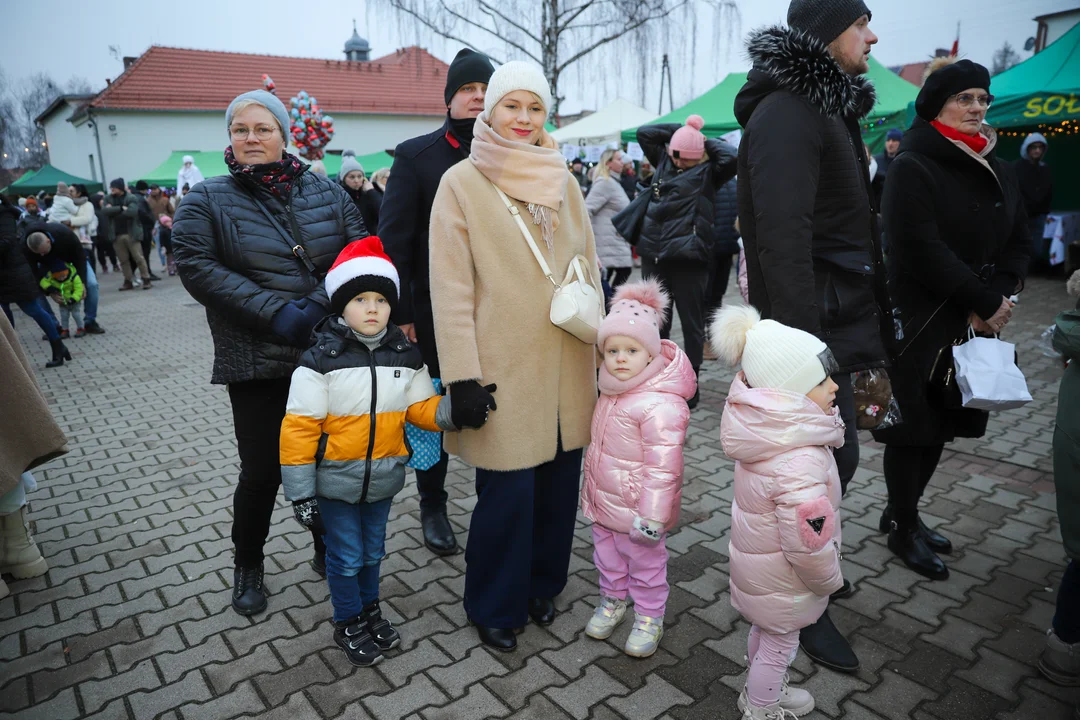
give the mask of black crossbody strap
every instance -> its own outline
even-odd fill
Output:
[[[241,181],[234,177],[233,182],[237,183],[252,199],[264,216],[275,228],[289,246],[293,253],[303,264],[308,271],[320,282],[324,279],[324,275],[319,272],[304,247],[300,230],[294,214],[288,204],[287,214],[291,228],[291,234],[287,231],[259,198]]]

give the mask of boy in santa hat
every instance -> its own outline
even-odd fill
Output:
[[[386,527],[393,497],[402,489],[411,450],[405,438],[405,423],[435,432],[482,426],[486,419],[486,408],[450,408],[450,398],[437,395],[420,353],[388,319],[400,296],[399,276],[377,236],[351,242],[338,257],[324,280],[332,312],[313,329],[314,344],[303,354],[293,375],[280,441],[283,488],[299,523],[325,535],[327,580],[333,607],[334,640],[353,665],[367,667],[382,659],[382,653],[400,645],[400,635],[382,615],[379,604],[379,569],[385,550]]]

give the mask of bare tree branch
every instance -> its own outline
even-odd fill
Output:
[[[561,33],[570,27],[574,20],[575,20],[593,5],[593,0],[590,0],[579,7],[570,12],[569,16],[561,25],[557,25],[556,34]]]
[[[511,19],[503,13],[499,11],[489,3],[484,0],[478,0],[479,7],[490,15],[498,17],[524,34],[528,37],[531,37],[533,30],[526,27]],[[500,39],[506,39],[499,33]]]
[[[617,31],[595,42],[590,46],[584,48],[556,67],[556,72],[560,72],[569,66],[603,46],[620,38],[639,27],[651,21],[665,18],[675,10],[685,6],[689,0],[681,0],[669,8],[664,9],[656,15],[649,15],[636,19],[629,20],[626,25]]]

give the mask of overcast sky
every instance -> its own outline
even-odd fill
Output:
[[[22,9],[37,19],[8,27],[0,47],[0,66],[11,82],[43,70],[62,83],[73,75],[84,77],[97,89],[121,72],[121,62],[111,56],[110,45],[117,46],[121,55],[139,55],[153,44],[205,49],[339,59],[355,18],[361,35],[371,42],[373,59],[405,45],[421,44],[448,62],[460,45],[417,35],[408,25],[393,22],[375,0],[323,0],[313,3],[273,0],[240,3],[200,0],[164,3],[72,4],[71,0],[38,0]],[[639,76],[639,58],[648,62],[645,107],[656,109],[660,57],[665,51],[672,55],[676,106],[714,86],[729,72],[748,69],[743,44],[749,30],[784,20],[789,0],[738,0],[743,21],[731,43],[719,39],[710,11],[698,8],[696,39],[677,23],[645,49],[622,40],[616,53],[626,61],[613,64],[611,53],[579,68],[566,78],[564,112],[596,108],[620,95],[641,104],[640,84],[626,75]],[[865,0],[873,13],[871,26],[881,39],[873,54],[887,66],[925,60],[937,47],[950,48],[960,20],[960,54],[989,66],[993,52],[1007,40],[1027,59],[1023,44],[1037,29],[1032,17],[1080,6],[1075,0]],[[505,60],[518,59],[490,37],[474,35],[477,46]],[[170,78],[160,78],[166,93]]]

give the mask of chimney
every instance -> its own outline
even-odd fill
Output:
[[[122,59],[125,72],[129,69],[137,60],[139,58],[130,56],[126,56]]]

